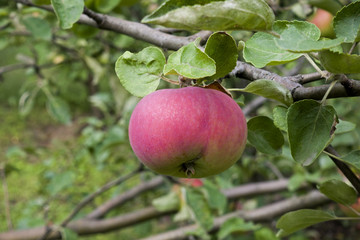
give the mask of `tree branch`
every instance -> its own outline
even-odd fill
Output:
[[[203,31],[191,36],[185,37],[168,34],[161,31],[156,30],[144,24],[139,23],[125,20],[111,16],[94,12],[94,11],[84,8],[84,14],[82,14],[78,22],[79,23],[92,26],[101,29],[108,30],[119,33],[125,34],[134,38],[140,40],[153,44],[160,47],[169,49],[176,50],[200,37],[204,40],[207,39],[210,34],[210,31]],[[40,6],[35,4],[28,0],[14,0],[17,2],[27,6],[35,7],[43,9],[49,11],[53,12],[53,8],[50,6]]]
[[[200,37],[205,41],[212,32],[206,31],[202,31],[191,36],[185,37],[172,35],[152,28],[144,24],[121,19],[111,16],[95,12],[84,7],[84,12],[79,19],[78,23],[89,25],[98,28],[124,34],[160,47],[169,49],[176,50],[185,45]],[[322,78],[317,73],[282,77],[276,74],[263,69],[259,69],[249,64],[239,61],[238,62],[236,67],[229,75],[247,79],[252,81],[259,79],[269,79],[281,84],[291,91],[295,101],[303,99],[313,99],[320,100],[324,95],[329,86],[330,85],[326,85],[306,88],[301,85]],[[331,93],[330,92],[329,98],[360,96],[360,83],[354,80],[348,79],[345,84],[344,81],[336,85]],[[29,6],[30,6],[39,8],[54,12],[51,6],[40,6],[33,3],[29,0],[14,0],[17,2]]]
[[[132,177],[144,170],[144,166],[140,163],[139,167],[132,172],[127,175],[123,176],[120,177],[114,180],[109,182],[103,186],[93,193],[89,195],[81,201],[65,219],[60,225],[60,227],[66,227],[71,220],[79,213],[81,209],[94,200],[95,198],[111,188],[122,183]],[[44,240],[48,239],[49,236],[51,236],[54,230],[51,226],[46,226],[46,229],[44,233],[40,238],[40,240]]]
[[[108,201],[101,205],[85,217],[88,219],[98,219],[103,217],[109,212],[115,208],[118,207],[128,201],[133,199],[137,196],[143,192],[150,190],[159,186],[164,183],[164,179],[161,175],[149,181],[139,185],[124,193]]]
[[[102,220],[88,219],[88,216],[79,220],[74,220],[66,226],[81,235],[84,235],[107,232],[117,229],[117,230],[140,222],[156,218],[173,213],[175,211],[161,212],[157,211],[154,207],[149,207],[144,209],[112,218]],[[281,191],[287,189],[288,180],[284,179],[271,181],[247,184],[229,189],[223,190],[223,192],[229,200],[249,196],[264,194],[268,194]],[[10,231],[11,232],[0,233],[0,240],[35,240],[44,235],[47,230],[46,226],[44,227],[39,227],[30,229]],[[47,239],[55,239],[59,237],[59,232],[53,230],[47,237]],[[106,211],[101,212],[101,210],[96,210],[91,214],[95,217],[105,213]],[[111,200],[106,203],[110,205]]]
[[[279,201],[257,209],[248,211],[239,211],[227,214],[221,217],[215,219],[213,228],[209,231],[217,231],[224,222],[229,219],[235,217],[239,217],[247,221],[252,221],[256,222],[261,221],[268,221],[272,220],[276,217],[285,213],[299,209],[306,208],[312,208],[322,204],[327,203],[330,199],[315,190],[303,196],[299,197],[293,197],[285,200]],[[199,226],[195,224],[193,225],[187,226],[171,231],[142,239],[143,240],[176,240],[187,239],[188,235],[187,234],[188,232],[195,231]]]
[[[292,94],[294,101],[305,99],[310,99],[321,100],[328,89],[330,84],[312,87],[304,87],[299,83],[305,83],[323,78],[317,73],[303,75],[287,76],[283,77],[276,74],[263,69],[259,69],[249,64],[239,61],[238,60],[237,65],[234,69],[229,75],[254,81],[258,79],[269,79],[274,81],[286,87]],[[328,97],[329,98],[352,97],[356,96],[360,96],[360,82],[352,79],[347,78],[345,75],[338,75],[339,83],[334,86]]]

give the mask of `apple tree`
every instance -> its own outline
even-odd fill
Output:
[[[142,235],[128,235],[129,239],[274,239],[324,239],[335,236],[320,227],[335,222],[356,228],[360,218],[359,205],[360,181],[359,138],[357,102],[360,92],[360,1],[332,0],[309,0],[305,1],[259,0],[126,1],[120,0],[16,0],[3,3],[0,48],[4,48],[21,40],[4,40],[9,35],[20,34],[48,46],[40,50],[38,45],[28,47],[35,57],[14,65],[0,67],[0,73],[12,71],[16,68],[29,68],[38,80],[19,99],[20,112],[31,114],[31,109],[40,92],[44,93],[49,114],[61,123],[71,123],[71,99],[60,95],[61,86],[48,80],[52,72],[43,71],[46,67],[67,63],[77,71],[69,84],[70,88],[86,73],[91,73],[90,83],[85,80],[82,84],[94,106],[92,114],[106,123],[99,132],[89,132],[85,139],[99,137],[91,147],[93,152],[104,159],[103,169],[114,169],[107,160],[120,144],[134,150],[121,157],[132,160],[116,166],[125,166],[128,162],[131,169],[82,197],[62,219],[25,229],[1,229],[0,239],[80,239],[82,235],[91,235],[118,230],[152,220],[158,228]],[[143,201],[142,209],[124,213],[116,209],[142,194],[159,188],[163,188]],[[127,112],[114,110],[101,93],[99,82],[111,82],[107,88],[113,98],[129,104],[120,104]],[[69,173],[54,181],[54,188],[60,188],[71,178]],[[53,47],[52,55],[41,59],[37,53]],[[116,186],[124,188],[111,197],[103,194]],[[311,14],[326,11],[326,23]],[[131,178],[143,178],[147,178],[132,186],[127,185]],[[95,199],[102,196],[109,197],[95,204]],[[313,238],[307,228],[318,230]],[[123,39],[136,42],[127,45]],[[111,141],[120,135],[122,141]],[[122,43],[118,45],[120,35]]]

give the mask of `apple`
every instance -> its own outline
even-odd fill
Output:
[[[185,178],[181,178],[180,181],[182,184],[193,187],[200,187],[204,185],[203,181],[201,179]]]
[[[325,10],[318,8],[315,12],[308,20],[310,22],[314,24],[320,29],[322,38],[323,37],[334,37],[335,35],[333,28],[332,21],[333,23],[333,15],[329,12]]]
[[[344,214],[348,217],[359,217],[359,215],[358,215],[346,206],[345,206],[341,204],[339,204],[340,208]],[[360,198],[358,198],[356,203],[352,204],[351,207],[358,212],[360,212]]]
[[[138,103],[133,112],[129,124],[129,135],[130,143],[135,154],[143,164],[155,172],[165,175],[183,178],[201,178],[217,174],[224,171],[230,167],[240,158],[246,145],[247,133],[246,120],[241,109],[233,99],[221,91],[196,87],[187,87],[178,89],[165,89],[156,91],[146,96]]]

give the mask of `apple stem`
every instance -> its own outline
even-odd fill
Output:
[[[190,161],[192,162],[183,163],[182,165],[182,169],[185,173],[187,176],[188,177],[193,177],[191,176],[195,175],[194,161]]]

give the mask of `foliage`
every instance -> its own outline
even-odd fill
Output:
[[[358,98],[360,90],[360,46],[360,1],[288,1],[198,0],[194,1],[118,0],[105,1],[95,0],[58,1],[30,0],[0,1],[0,115],[2,122],[0,129],[0,150],[4,153],[0,160],[0,181],[3,186],[0,196],[3,205],[0,209],[0,228],[0,235],[11,229],[25,229],[54,223],[59,229],[63,239],[83,239],[76,230],[62,223],[83,199],[102,188],[109,181],[135,172],[135,176],[95,198],[78,213],[72,221],[84,219],[109,200],[124,196],[138,187],[146,185],[158,176],[142,168],[137,173],[138,162],[130,147],[127,134],[129,118],[139,98],[159,89],[190,85],[219,89],[244,102],[248,123],[248,145],[242,158],[233,167],[219,175],[200,180],[198,185],[171,178],[163,178],[158,185],[128,199],[105,215],[92,220],[122,218],[125,214],[146,211],[156,211],[155,219],[137,223],[131,222],[128,227],[105,235],[92,236],[88,239],[137,239],[168,231],[179,229],[181,236],[192,235],[202,239],[281,239],[284,235],[291,239],[310,239],[315,230],[324,240],[327,236],[321,223],[336,220],[341,227],[341,239],[350,239],[355,237],[349,229],[358,225],[360,212],[356,205],[360,183],[356,176],[360,173],[359,155]],[[269,218],[256,219],[255,214],[268,213],[265,207],[277,201],[292,201],[294,205],[300,197],[308,197],[315,186],[323,207],[318,209],[305,201],[289,212],[282,212]],[[305,20],[315,8],[324,8],[334,14],[333,25],[335,36],[331,39],[322,38],[319,28]],[[276,194],[248,193],[236,195],[236,188],[246,184],[268,182],[277,178],[288,180],[284,188],[277,189]],[[358,217],[346,217],[337,204],[345,205]],[[277,219],[276,229],[263,221]],[[267,99],[260,106],[252,107],[262,97]],[[326,205],[331,200],[332,206]]]

